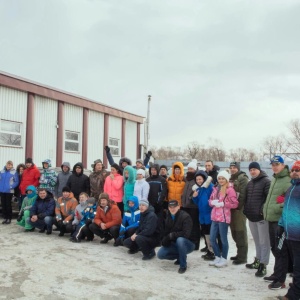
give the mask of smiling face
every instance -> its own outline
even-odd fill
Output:
[[[197,176],[196,179],[196,183],[200,186],[203,184],[204,180],[202,176]]]
[[[225,177],[219,176],[218,179],[218,183],[222,186],[226,185],[227,183],[227,181]]]
[[[299,179],[300,177],[300,169],[294,169],[294,168],[290,171],[290,175],[291,179]]]

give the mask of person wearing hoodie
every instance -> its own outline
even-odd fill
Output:
[[[82,192],[79,196],[79,204],[76,206],[74,218],[72,222],[72,225],[75,226],[79,224],[83,216],[82,217],[82,212],[84,211],[87,206],[87,200],[89,197],[87,193]]]
[[[119,236],[116,240],[114,246],[118,246],[123,245],[124,240],[127,238],[131,237],[136,231],[139,225],[140,216],[139,203],[139,199],[135,196],[130,196],[127,202],[128,209],[129,210],[125,212],[122,221],[121,227],[119,232]]]
[[[238,198],[239,205],[236,209],[232,210],[232,217],[230,225],[231,233],[233,239],[236,244],[237,251],[237,255],[230,258],[233,262],[234,265],[244,264],[247,262],[248,248],[248,241],[246,223],[246,217],[243,212],[245,199],[246,195],[246,188],[249,181],[248,177],[245,172],[241,171],[239,162],[231,162],[229,167],[231,175],[230,181],[233,187],[237,194]]]
[[[50,159],[46,159],[42,161],[43,172],[42,170],[42,172],[39,181],[40,185],[38,186],[41,188],[46,188],[50,193],[54,195],[55,188],[57,181],[57,174],[54,169],[50,169],[51,167],[51,161]]]
[[[90,196],[96,198],[94,199],[98,199],[100,194],[103,193],[104,189],[104,184],[107,173],[105,169],[105,167],[100,159],[98,159],[94,161],[94,162],[91,166],[93,170],[89,177],[90,181]]]
[[[150,187],[148,182],[145,179],[145,172],[143,169],[139,169],[138,171],[137,169],[137,179],[135,182],[133,195],[137,197],[138,199],[138,201],[143,200],[147,200],[148,198],[149,191]]]
[[[11,204],[12,198],[14,194],[14,190],[19,184],[19,178],[18,174],[14,168],[13,167],[13,162],[9,160],[4,167],[0,172],[0,193],[2,209],[2,212],[4,220],[1,224],[9,224],[11,223],[12,215],[12,208]]]
[[[155,247],[159,246],[160,236],[159,227],[158,223],[158,219],[156,215],[152,206],[150,206],[148,200],[141,200],[139,203],[140,215],[140,219],[139,226],[134,234],[130,237],[124,240],[124,247],[129,248],[128,253],[131,254],[136,254],[140,249],[143,254],[142,260],[150,260],[156,255],[155,251]]]
[[[25,221],[30,217],[30,210],[32,206],[35,202],[37,198],[37,192],[35,187],[31,185],[27,187],[26,192],[27,196],[23,200],[21,209],[17,219],[17,225],[21,226],[25,228],[25,231],[32,231],[35,229]]]
[[[109,195],[107,193],[103,193],[99,196],[99,200],[96,215],[93,223],[89,225],[89,229],[96,235],[100,236],[102,240],[100,242],[101,244],[105,244],[113,238],[116,240],[119,234],[120,226],[122,222],[121,212],[115,202],[109,199]]]
[[[89,178],[88,176],[84,174],[83,163],[79,162],[74,165],[72,175],[68,178],[67,185],[70,189],[77,201],[79,200],[79,194],[83,192],[87,193],[88,195],[90,192],[90,183]]]
[[[26,196],[26,188],[30,185],[32,185],[36,187],[36,189],[39,185],[40,172],[36,166],[33,162],[32,158],[27,158],[25,162],[26,169],[24,170],[19,188],[22,196],[24,199]]]
[[[166,179],[167,181],[168,177],[168,169],[166,165],[161,165],[159,171],[159,175]]]
[[[73,194],[68,186],[65,186],[62,191],[62,197],[59,197],[57,201],[56,202],[55,213],[56,217],[54,220],[54,224],[59,230],[60,231],[59,236],[64,236],[65,233],[72,233],[73,231],[72,221],[73,221],[75,215],[75,211],[78,204],[77,200],[75,199]]]
[[[70,172],[71,168],[70,163],[68,162],[63,162],[61,166],[61,170],[63,170],[58,174],[57,179],[57,183],[55,187],[55,195],[57,199],[62,196],[62,190],[67,184],[68,180],[72,173]]]
[[[193,188],[194,193],[193,194],[193,202],[197,205],[199,212],[199,221],[201,228],[202,233],[205,239],[207,247],[207,253],[202,256],[205,260],[211,260],[215,259],[212,247],[210,241],[211,214],[212,209],[209,205],[209,200],[213,189],[212,178],[204,171],[200,170],[195,173],[195,180],[196,184]]]
[[[123,217],[124,210],[127,211],[128,209],[127,202],[129,198],[129,197],[133,196],[136,180],[136,169],[135,169],[131,166],[126,166],[124,169],[123,173],[124,183],[124,188],[123,203],[122,201],[123,207],[121,207],[119,206]]]
[[[55,201],[52,194],[44,188],[40,188],[38,192],[38,196],[36,200],[32,206],[30,210],[30,216],[26,221],[30,226],[39,228],[40,229],[39,233],[44,233],[46,230],[46,234],[49,235],[52,233],[53,217],[55,214]]]
[[[104,185],[104,193],[108,194],[110,199],[115,202],[118,206],[120,210],[123,210],[124,208],[122,200],[123,199],[124,191],[123,186],[124,182],[124,178],[123,177],[120,173],[120,169],[118,165],[114,163],[111,167],[111,171],[109,176],[106,177]]]
[[[218,173],[220,169],[220,167],[214,164],[212,160],[207,160],[205,163],[205,170],[208,176],[212,177],[212,182],[215,186],[218,183],[217,178]]]

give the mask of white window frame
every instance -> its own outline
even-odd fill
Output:
[[[109,137],[109,142],[110,152],[112,156],[120,156],[120,139]]]
[[[73,131],[69,130],[65,130],[64,135],[64,148],[65,152],[81,153],[80,152],[80,132]],[[70,150],[66,149],[66,142],[76,144],[78,144],[78,150]],[[78,140],[68,139],[66,138],[66,134],[68,133],[77,134],[78,136]]]
[[[11,135],[20,136],[20,141],[18,144],[8,143],[3,143],[0,137],[0,145],[3,146],[11,147],[15,147],[19,148],[22,147],[22,143],[23,141],[22,137],[23,133],[23,124],[20,122],[10,120],[0,119],[0,135],[4,134]],[[11,131],[3,129],[2,128],[2,124],[5,123],[18,124],[19,126],[19,131]]]

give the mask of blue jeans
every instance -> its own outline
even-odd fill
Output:
[[[178,237],[176,241],[177,242],[172,242],[171,246],[166,247],[162,246],[159,250],[156,256],[160,259],[175,260],[175,259],[179,260],[180,266],[180,268],[186,268],[187,264],[186,259],[187,261],[187,254],[191,253],[195,248],[195,244],[189,240],[183,237]]]
[[[210,232],[210,240],[215,256],[220,257],[222,256],[223,258],[227,259],[229,246],[227,237],[229,224],[228,224],[224,222],[218,222],[212,221]],[[219,233],[222,245],[222,255],[219,247],[219,245],[218,247],[217,240],[218,235]]]
[[[35,222],[33,222],[29,219],[31,218],[27,218],[26,222],[33,227],[36,227],[40,229],[45,229],[49,232],[52,232],[53,218],[54,217],[48,216],[47,216],[43,219],[39,219]]]

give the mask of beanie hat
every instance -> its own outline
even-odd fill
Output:
[[[291,169],[292,170],[298,169],[299,171],[300,168],[300,161],[298,160],[297,162],[296,160]]]
[[[96,200],[94,197],[89,197],[91,198],[88,198],[86,203],[89,204],[95,204]]]
[[[143,165],[144,165],[143,160],[141,159],[137,159],[136,162],[137,164],[138,162]]]
[[[9,164],[13,166],[13,163],[11,160],[7,161],[6,165],[7,164]]]
[[[62,192],[69,192],[70,194],[71,191],[69,187],[68,186],[64,186],[66,187],[63,187]]]
[[[231,166],[236,167],[240,172],[240,162],[234,162],[236,161],[230,163],[230,167],[233,167]]]
[[[99,201],[101,199],[105,199],[109,201],[109,195],[106,193],[101,193],[99,197]]]
[[[33,162],[32,158],[26,158],[25,164],[26,163],[34,164],[33,163]]]
[[[142,169],[138,169],[137,171],[137,175],[142,174],[144,178],[145,176],[145,171]]]
[[[188,164],[187,168],[191,168],[195,170],[196,172],[197,168],[197,161],[198,160],[194,159]]]
[[[139,201],[139,205],[142,205],[149,206],[149,204],[148,200],[144,199],[142,199]]]
[[[166,165],[162,165],[161,164],[160,169],[165,168],[168,172],[168,169]]]
[[[227,171],[226,171],[222,171],[218,173],[217,178],[222,177],[224,177],[229,183],[230,175]]]
[[[253,168],[259,170],[261,170],[261,168],[258,162],[251,162],[249,165],[249,170]]]

